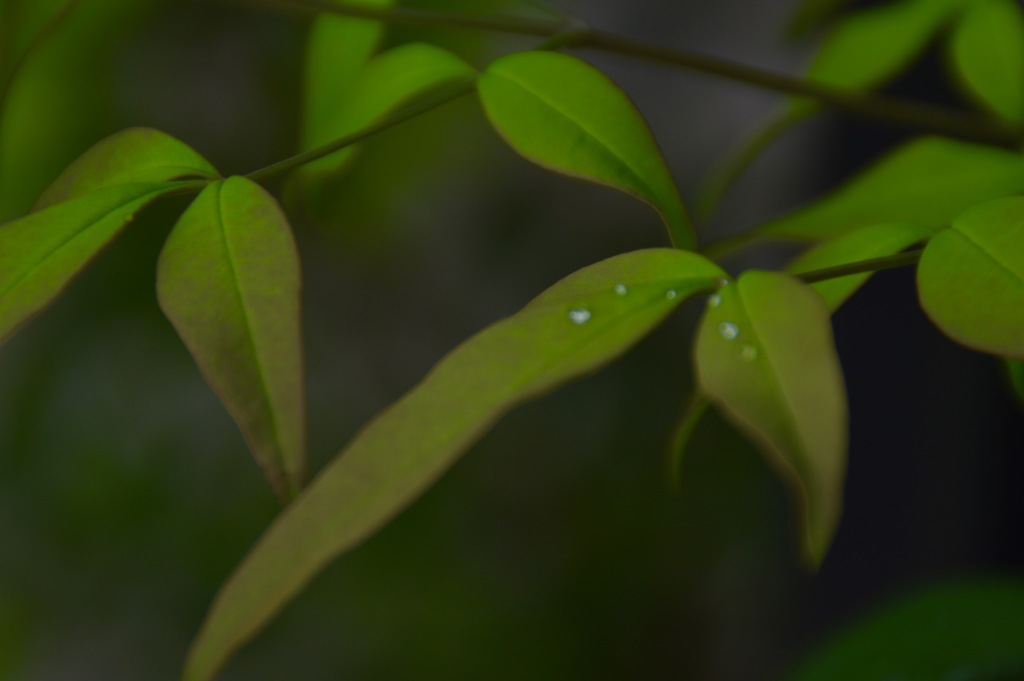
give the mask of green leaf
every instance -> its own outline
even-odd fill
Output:
[[[932,38],[969,0],[901,0],[848,15],[828,36],[819,49],[806,73],[810,79],[836,87],[855,90],[868,90],[883,84],[903,71],[922,53]],[[794,109],[810,112],[819,108],[815,102],[802,98],[793,99]]]
[[[822,243],[808,250],[790,264],[786,270],[794,275],[838,266],[850,263],[893,255],[899,253],[910,246],[926,240],[932,236],[933,232],[919,225],[908,223],[889,223],[858,228],[839,237]],[[817,282],[810,284],[825,300],[830,310],[835,311],[866,282],[873,272],[865,272]]]
[[[443,86],[472,81],[476,76],[475,69],[448,51],[425,43],[409,43],[372,58],[354,79],[344,106],[332,119],[329,132],[326,126],[321,130],[322,143],[348,135],[368,126],[384,115],[413,99]],[[354,148],[349,147],[303,167],[300,172],[303,177],[336,172],[350,159]]]
[[[0,226],[0,341],[5,338],[54,299],[134,217],[139,210],[158,197],[176,188],[175,184],[144,183],[105,188],[54,206]]]
[[[55,30],[43,28],[40,40],[20,66],[10,85],[8,96],[0,114],[0,221],[19,217],[29,211],[42,190],[84,149],[109,131],[112,103],[110,93],[114,92],[112,60],[135,24],[156,4],[155,0],[106,0],[97,3],[79,0]],[[57,5],[51,0],[21,0],[17,4],[26,15],[37,15],[37,5],[48,15],[36,28],[50,20]],[[0,34],[0,51],[4,48]]]
[[[801,37],[842,9],[844,5],[848,4],[849,0],[799,0],[786,32],[792,37]]]
[[[160,305],[190,350],[205,377],[238,424],[256,460],[279,497],[285,501],[299,493],[305,473],[305,407],[299,300],[300,280],[298,256],[288,223],[274,199],[256,184],[239,176],[209,185],[179,219],[165,245],[158,264],[157,287]]]
[[[648,126],[627,95],[599,71],[581,60],[556,52],[532,51],[512,54],[490,64],[479,79],[478,89],[485,111],[493,126],[515,150],[530,161],[554,171],[598,182],[629,193],[652,205],[661,216],[676,247],[695,249],[695,238],[676,186]]]
[[[1019,4],[1013,0],[987,0],[982,2],[975,2],[959,21],[949,43],[950,57],[954,71],[965,90],[976,100],[996,113],[1013,122],[1024,123],[1024,33],[1024,15]]]
[[[877,612],[833,641],[794,674],[787,681],[887,681],[896,679],[962,681],[1008,681],[1024,677],[1024,583],[1018,580],[990,580],[934,587]]]
[[[101,188],[122,184],[163,182],[186,177],[219,178],[217,171],[202,157],[187,145],[158,130],[146,128],[131,128],[114,134],[98,142],[63,171],[38,199],[32,210],[39,210]]]
[[[353,85],[379,44],[384,29],[380,22],[334,15],[321,14],[313,22],[308,39],[305,61],[305,93],[300,147],[304,150],[312,149],[340,136],[337,131],[338,120],[343,114],[350,98]],[[392,0],[359,0],[359,4],[375,7],[386,7],[392,5]]]
[[[1024,407],[1024,361],[1010,360],[1004,360],[1004,371],[1011,390],[1021,406]]]
[[[843,377],[834,349],[828,309],[819,295],[802,282],[785,274],[752,270],[711,297],[697,337],[695,352],[697,377],[701,390],[738,428],[763,450],[768,460],[790,486],[800,508],[803,556],[812,565],[820,565],[839,521],[846,455],[847,409]]]
[[[798,239],[825,239],[837,237],[855,228],[891,222],[912,222],[931,228],[945,227],[961,212],[978,203],[1024,191],[1024,156],[999,149],[939,138],[922,138],[902,146],[825,198],[807,207],[758,227],[758,232],[765,236]]]
[[[917,280],[921,305],[932,320],[943,332],[960,343],[992,354],[1024,360],[1024,257],[1024,197],[1011,197],[990,202],[977,206],[958,217],[950,229],[941,232],[931,239],[919,263]]]
[[[723,273],[716,265],[693,253],[668,249],[652,249],[617,256],[577,272],[548,289],[518,313],[478,333],[443,358],[419,385],[369,423],[311,484],[304,493],[278,517],[219,593],[190,652],[184,676],[187,681],[206,681],[213,678],[234,651],[257,632],[331,560],[370,536],[419,496],[510,408],[606,364],[646,335],[688,296],[711,286]]]

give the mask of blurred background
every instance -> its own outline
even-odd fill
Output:
[[[941,580],[1024,571],[1024,420],[993,359],[956,346],[931,327],[917,306],[911,271],[880,273],[834,317],[837,342],[850,394],[852,430],[845,513],[832,550],[816,576],[800,569],[786,491],[754,450],[713,415],[699,426],[674,491],[665,474],[668,438],[692,388],[689,345],[699,305],[689,306],[612,367],[510,414],[427,494],[380,534],[333,565],[231,664],[223,679],[697,679],[719,681],[778,679],[845,622],[905,591]],[[57,303],[0,348],[0,680],[46,681],[168,679],[177,676],[186,648],[218,586],[275,514],[276,504],[233,425],[155,304],[153,264],[184,199],[153,205]],[[408,390],[446,351],[576,269],[617,253],[668,244],[654,211],[622,194],[547,173],[522,161],[490,132],[476,103],[470,97],[374,138],[338,185],[329,218],[315,221],[289,206],[302,258],[312,469],[320,469],[370,417]],[[82,4],[13,80],[0,127],[0,222],[22,215],[61,168],[103,136],[133,125],[157,127],[192,145],[225,174],[248,172],[295,153],[307,17],[244,2],[105,0]],[[686,199],[692,201],[709,171],[785,101],[779,96],[711,78],[581,50],[630,94],[650,122]],[[558,0],[558,6],[597,27],[793,74],[806,64],[817,38],[792,43],[783,38],[794,0]],[[828,189],[907,134],[829,114],[790,131],[749,169],[702,231],[706,239],[740,232]],[[417,39],[443,44],[476,65],[539,41],[473,32],[395,29],[388,44]],[[960,107],[942,81],[940,56],[930,53],[889,91]],[[537,7],[508,0],[409,0],[412,7],[533,15]],[[728,261],[729,267],[780,266],[791,250],[773,246]]]

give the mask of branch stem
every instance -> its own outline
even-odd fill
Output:
[[[849,263],[841,265],[798,274],[794,275],[806,283],[811,283],[838,278],[851,275],[915,265],[920,259],[925,249],[915,250],[888,256]]]
[[[657,45],[608,32],[590,29],[572,19],[550,20],[504,16],[489,16],[400,8],[379,7],[329,0],[234,0],[308,13],[326,13],[413,26],[491,31],[545,38],[566,34],[572,34],[572,41],[566,47],[587,48],[660,63],[679,69],[703,73],[788,95],[806,97],[825,105],[860,117],[885,121],[927,132],[998,146],[1017,147],[1024,138],[1024,131],[992,119],[963,114],[944,108],[907,100],[841,89],[817,82],[692,52]]]
[[[261,183],[272,177],[284,174],[364,140],[383,131],[426,113],[473,91],[475,87],[475,80],[448,88],[383,117],[370,125],[326,144],[288,158],[247,174],[248,179]]]

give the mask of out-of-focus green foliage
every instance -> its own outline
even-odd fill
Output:
[[[864,681],[954,679],[965,681],[1009,681],[1024,675],[1024,583],[1013,580],[992,580],[935,587],[877,612],[828,645],[808,662],[801,671],[789,677],[789,681]]]
[[[915,223],[931,228],[945,227],[960,213],[978,203],[1024,191],[1024,157],[1017,153],[940,138],[925,138],[905,144],[828,196],[802,209],[762,225],[757,230],[765,236],[812,240],[834,238],[856,228],[891,222]]]
[[[1011,0],[987,0],[974,3],[959,21],[950,41],[950,59],[963,87],[981,104],[1012,122],[1024,124],[1024,93],[1019,83],[1024,82],[1024,18],[1020,4]]]

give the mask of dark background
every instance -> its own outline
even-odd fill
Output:
[[[836,338],[850,394],[852,432],[844,517],[831,552],[816,576],[800,569],[785,490],[755,452],[714,415],[701,424],[687,455],[678,492],[666,480],[667,441],[691,388],[690,339],[698,311],[691,305],[611,368],[512,413],[424,497],[383,532],[332,566],[232,664],[224,679],[688,679],[746,681],[778,678],[831,633],[874,605],[934,581],[1022,571],[1024,422],[993,359],[954,345],[929,325],[917,305],[912,272],[881,272],[835,316]],[[0,352],[0,680],[172,679],[215,590],[277,511],[240,437],[156,306],[152,271],[163,240],[184,200],[154,205],[55,306],[6,342]],[[520,160],[489,131],[476,104],[467,98],[366,143],[326,225],[291,211],[303,261],[311,452],[314,471],[336,454],[361,424],[408,389],[451,347],[579,267],[624,251],[666,244],[662,229],[650,208],[609,190],[551,175]],[[102,136],[135,124],[161,128],[194,146],[225,173],[245,173],[295,152],[305,18],[239,3],[110,1],[114,30],[90,14],[69,23],[12,92],[0,148],[0,221],[19,215],[60,168]],[[687,200],[711,169],[784,99],[746,86],[583,51],[630,93],[651,124]],[[649,0],[560,3],[597,27],[795,74],[806,63],[815,43],[783,40],[791,0]],[[906,135],[885,127],[827,114],[786,134],[742,178],[704,234],[710,238],[742,231],[832,186]],[[477,64],[537,41],[471,33],[394,30],[389,42],[419,39],[441,42]],[[936,51],[889,91],[957,106]],[[780,266],[789,250],[771,247],[731,260],[730,267]],[[481,3],[422,0],[414,4],[484,12]]]

